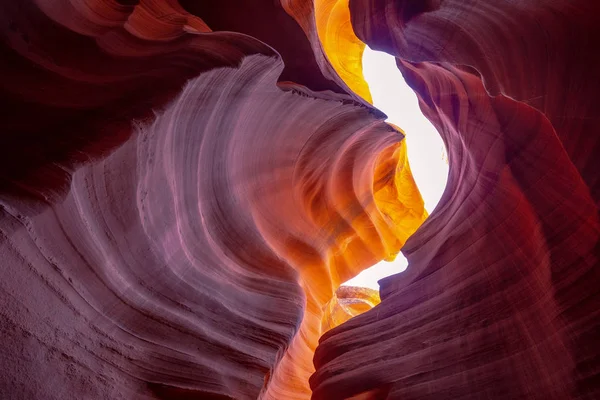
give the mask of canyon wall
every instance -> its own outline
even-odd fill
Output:
[[[2,334],[0,397],[4,399],[438,399],[453,398],[594,399],[600,397],[599,143],[598,64],[600,41],[600,11],[594,1],[504,1],[280,0],[199,2],[167,0],[27,0],[0,4],[2,133],[0,149],[0,330]],[[401,129],[384,123],[385,115],[371,106],[371,96],[362,75],[361,58],[365,44],[396,56],[398,68],[417,95],[423,112],[437,128],[448,149],[450,176],[441,202],[429,218],[410,172]],[[381,280],[380,292],[338,286],[379,260],[392,259],[401,249],[410,262],[407,272]]]

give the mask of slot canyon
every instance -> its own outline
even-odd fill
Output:
[[[481,399],[600,400],[600,101],[600,3],[592,0],[5,0],[0,2],[0,128],[0,400],[131,400],[408,400]],[[433,169],[433,159],[409,152],[420,131],[409,119],[422,112],[445,151],[447,179],[431,204],[416,164]],[[398,99],[390,111],[381,109],[362,57],[370,51],[386,52],[398,73],[379,92],[392,95],[398,82],[408,85],[420,108]],[[347,283],[373,265],[405,256],[407,270],[381,278],[375,288]]]

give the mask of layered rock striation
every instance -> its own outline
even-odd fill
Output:
[[[593,1],[534,2],[346,0],[223,2],[214,3],[167,0],[116,1],[28,0],[0,5],[2,138],[0,149],[0,330],[2,334],[0,397],[8,399],[432,399],[459,398],[594,399],[600,396],[599,199],[598,79],[599,10]],[[385,115],[372,107],[360,63],[365,44],[397,56],[398,67],[417,94],[423,111],[437,128],[449,149],[450,177],[442,200],[429,219],[412,178],[401,130],[384,122]],[[410,263],[407,272],[382,280],[380,292],[338,286],[380,259],[392,259],[402,247]]]
[[[598,9],[594,2],[553,2],[543,7],[537,3],[433,1],[429,2],[352,0],[350,6],[356,35],[371,46],[397,55],[399,69],[418,95],[422,110],[440,132],[449,150],[450,173],[447,188],[438,208],[402,249],[409,262],[408,272],[383,280],[379,306],[324,334],[315,356],[316,374],[310,379],[314,399],[347,398],[395,398],[427,399],[462,398],[592,399],[599,396],[599,343],[600,278],[598,237],[599,108],[594,98],[599,86],[588,66],[598,62]]]

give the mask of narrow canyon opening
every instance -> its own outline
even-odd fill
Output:
[[[373,100],[373,105],[385,113],[388,117],[386,121],[400,127],[404,130],[408,157],[413,176],[424,201],[427,212],[431,214],[437,205],[445,189],[448,175],[448,160],[446,148],[439,134],[435,128],[420,110],[417,97],[412,89],[408,86],[396,65],[395,57],[383,52],[372,50],[367,46],[364,51],[362,62],[364,78],[368,84]],[[355,277],[342,284],[344,286],[353,286],[364,287],[379,290],[378,281],[383,278],[404,271],[407,267],[408,263],[403,254],[399,253],[394,261],[389,262],[384,260],[363,271]]]

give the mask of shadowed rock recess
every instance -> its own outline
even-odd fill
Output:
[[[589,0],[255,0],[251,1],[133,0],[19,0],[0,3],[0,334],[0,399],[260,399],[264,400],[489,399],[600,399],[600,78],[600,2]],[[385,115],[373,107],[360,62],[365,45],[395,55],[399,70],[417,95],[424,115],[436,126],[448,150],[450,176],[438,208],[429,217],[410,171],[402,129],[385,123]],[[409,259],[408,271],[380,280],[380,291],[339,285],[382,259],[392,260],[400,250]]]

